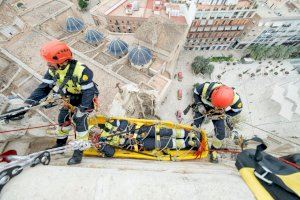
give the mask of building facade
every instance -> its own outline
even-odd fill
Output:
[[[182,15],[181,8],[175,3],[170,3],[165,0],[141,0],[137,1],[121,0],[112,0],[99,5],[91,11],[94,20],[97,25],[106,24],[104,25],[110,32],[125,33],[134,33],[141,25],[144,22],[150,17],[154,15],[164,17],[170,19],[170,20],[180,24],[186,24],[185,16]]]
[[[241,36],[247,26],[251,23],[256,11],[257,5],[255,1],[249,0],[239,0],[235,1],[221,0],[199,0],[195,2],[197,10],[196,8],[195,14],[188,33],[185,48],[187,50],[226,50],[232,48],[232,45],[236,43],[237,39]]]
[[[261,4],[260,3],[257,13],[254,18],[252,26],[247,27],[250,29],[232,46],[236,49],[242,49],[246,48],[251,45],[257,44],[270,46],[283,45],[291,45],[295,46],[300,44],[300,18],[299,9],[298,5],[293,3],[289,2],[279,4],[272,2],[268,1]]]

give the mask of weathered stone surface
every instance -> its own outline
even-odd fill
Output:
[[[110,110],[110,114],[113,116],[120,116],[141,117],[145,117],[154,116],[156,113],[156,107],[155,100],[157,96],[157,94],[154,90],[146,89],[130,84],[126,84],[128,85],[125,85],[121,88],[119,88],[119,92],[115,97],[112,103],[112,106]]]
[[[27,155],[27,152],[29,148],[30,142],[31,141],[23,140],[15,140],[10,142],[9,142],[5,148],[5,151],[10,150],[16,150],[18,155]]]
[[[8,99],[2,94],[0,94],[0,114],[1,114],[7,109],[8,105]]]
[[[6,124],[0,124],[0,131],[10,131],[6,133],[0,134],[0,142],[9,141],[19,138],[27,134],[27,136],[32,137],[42,137],[46,135],[46,128],[41,128],[26,130],[28,127],[42,126],[50,123],[45,122],[42,117],[37,114],[34,115],[27,113],[24,118],[20,120],[12,121],[11,120]],[[21,107],[25,105],[22,99],[12,99],[10,100],[9,101],[9,105],[7,109],[8,110],[15,109]],[[12,131],[13,130],[17,130],[17,131]],[[22,130],[18,130],[19,129],[23,129]]]

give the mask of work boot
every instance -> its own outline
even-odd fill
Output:
[[[81,163],[82,158],[83,154],[83,151],[79,150],[75,150],[72,157],[70,158],[67,164],[68,165],[72,165]]]
[[[213,163],[218,163],[219,162],[218,158],[218,154],[217,151],[213,150],[212,150],[209,155],[210,162]]]
[[[218,163],[219,162],[218,158],[218,154],[217,151],[219,148],[220,150],[223,144],[223,140],[219,140],[218,138],[213,138],[210,150],[209,159],[210,157],[210,162],[214,163]]]
[[[61,139],[57,139],[56,142],[57,143],[53,146],[49,148],[47,148],[47,150],[50,149],[61,147],[65,146],[67,142],[68,137]]]

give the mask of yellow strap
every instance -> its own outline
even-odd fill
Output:
[[[234,99],[232,105],[234,105],[239,99],[239,95],[235,92],[234,93]]]
[[[202,91],[201,98],[202,102],[208,105],[213,107],[213,105],[206,99],[207,91],[211,83],[205,83]],[[223,85],[219,83],[215,83],[215,85],[210,89],[212,90],[218,87],[222,86]]]

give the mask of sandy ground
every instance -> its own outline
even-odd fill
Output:
[[[0,199],[7,200],[22,200],[26,199],[35,200],[50,200],[54,199],[59,200],[96,200],[105,199],[109,200],[120,199],[130,199],[134,200],[147,199],[159,199],[169,200],[189,199],[193,200],[208,199],[212,199],[233,200],[237,199],[249,200],[254,198],[250,191],[234,169],[220,165],[216,165],[199,162],[178,162],[172,163],[168,162],[113,159],[85,158],[82,164],[75,167],[55,166],[39,166],[27,169],[7,184],[1,193]],[[67,159],[59,159],[56,163],[63,163]]]

